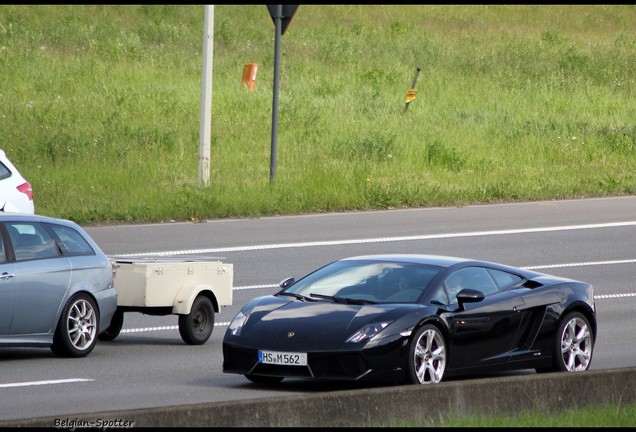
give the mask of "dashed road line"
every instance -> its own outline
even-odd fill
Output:
[[[167,256],[229,252],[276,249],[291,248],[298,248],[318,246],[335,246],[355,244],[375,243],[453,238],[504,235],[577,230],[608,228],[631,226],[636,226],[636,221],[621,222],[579,225],[573,225],[519,229],[478,231],[459,233],[431,234],[425,235],[390,237],[385,237],[362,239],[305,242],[293,243],[270,244],[215,248],[169,251],[150,252],[119,254],[117,255],[134,256]]]
[[[68,383],[85,382],[94,381],[94,379],[72,378],[67,379],[47,380],[37,381],[16,383],[12,383],[0,384],[0,388],[22,387],[43,385],[58,384]]]

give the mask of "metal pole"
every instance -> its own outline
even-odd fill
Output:
[[[271,153],[270,168],[270,184],[274,182],[276,173],[277,145],[278,110],[279,81],[280,69],[280,52],[281,40],[282,18],[282,5],[276,5],[274,18],[275,24],[275,44],[274,67],[273,92],[272,119]]]
[[[204,16],[203,53],[203,69],[201,95],[199,142],[198,185],[199,189],[202,185],[208,186],[210,174],[211,120],[212,104],[212,75],[213,53],[214,19],[214,5],[206,5]]]

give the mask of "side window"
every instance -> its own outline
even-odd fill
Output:
[[[462,289],[467,288],[477,290],[481,292],[486,296],[499,291],[499,290],[493,279],[485,268],[481,267],[466,267],[456,271],[449,276],[444,283],[444,285],[448,293],[449,298],[452,303],[456,303],[456,296]]]
[[[496,282],[500,290],[506,289],[519,283],[525,279],[514,274],[503,271],[492,269],[487,270]]]
[[[94,255],[94,250],[81,234],[72,228],[60,225],[52,224],[47,224],[47,226],[55,235],[59,239],[58,243],[64,255],[69,256],[73,256]]]
[[[435,292],[430,301],[431,304],[438,304],[447,305],[453,303],[448,300],[446,289],[445,291],[444,286],[440,286]]]
[[[6,225],[14,248],[16,261],[57,257],[58,255],[57,248],[53,239],[49,233],[39,223],[15,222],[8,222]]]

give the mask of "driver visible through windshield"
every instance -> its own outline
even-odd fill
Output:
[[[338,302],[354,304],[379,303],[416,303],[431,281],[442,269],[441,267],[404,262],[388,262],[365,260],[346,260],[332,263],[316,271],[297,281],[279,294],[290,295],[298,298],[302,296],[302,300],[310,300],[326,299]]]

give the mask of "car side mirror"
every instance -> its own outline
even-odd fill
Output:
[[[295,278],[293,277],[288,277],[280,282],[279,285],[281,288],[285,288],[295,282]]]
[[[456,296],[458,301],[459,306],[461,310],[464,310],[464,303],[472,303],[481,302],[485,298],[484,294],[480,291],[472,289],[465,288],[460,291]]]

